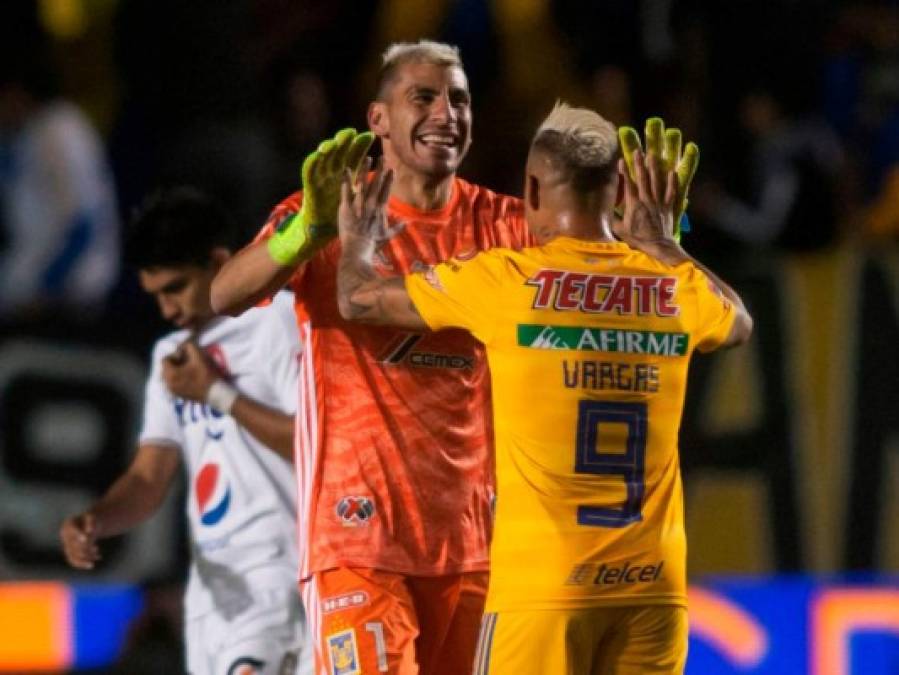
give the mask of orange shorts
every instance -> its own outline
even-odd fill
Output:
[[[457,675],[471,672],[488,583],[488,572],[479,572],[433,577],[417,577],[364,568],[338,568],[314,574],[310,580],[301,585],[313,638],[316,642],[316,675],[373,675],[384,673],[391,675]]]

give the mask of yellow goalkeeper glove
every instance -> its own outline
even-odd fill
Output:
[[[656,117],[647,119],[645,126],[646,152],[654,154],[661,159],[663,169],[666,173],[674,169],[677,176],[677,195],[675,203],[675,220],[674,233],[676,240],[680,240],[682,231],[689,231],[689,223],[685,213],[688,203],[687,195],[699,161],[699,148],[694,142],[688,142],[682,153],[682,138],[680,130],[675,128],[665,129],[664,122],[661,118]],[[618,133],[623,155],[631,178],[635,179],[633,160],[634,153],[642,148],[640,137],[633,127],[620,127]]]
[[[356,174],[374,139],[374,135],[370,132],[358,133],[352,127],[340,131],[331,139],[322,142],[317,149],[306,157],[302,165],[301,176],[303,193],[301,210],[280,224],[273,236],[267,242],[268,251],[272,259],[280,265],[288,266],[305,261],[337,235],[337,215],[340,193],[340,186],[344,170],[348,168]]]

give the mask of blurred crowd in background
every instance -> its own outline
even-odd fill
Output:
[[[438,0],[423,2],[408,0],[6,0],[0,7],[0,318],[16,322],[64,312],[86,321],[103,316],[104,309],[127,313],[134,300],[133,284],[117,265],[119,230],[134,205],[152,188],[179,182],[195,184],[223,200],[251,235],[277,200],[298,187],[298,169],[304,155],[341,126],[362,127],[381,53],[390,41],[431,37],[458,45],[469,74],[474,103],[476,140],[462,174],[508,194],[520,192],[523,160],[532,131],[557,97],[595,108],[614,122],[636,124],[656,113],[700,144],[702,159],[689,211],[696,228],[688,243],[701,254],[724,259],[749,253],[812,251],[855,239],[894,238],[899,230],[899,7],[896,3],[805,0],[702,2],[695,0]]]

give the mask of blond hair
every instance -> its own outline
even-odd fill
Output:
[[[379,73],[377,91],[377,99],[383,99],[399,67],[408,63],[426,63],[439,66],[464,68],[457,46],[430,40],[422,39],[416,42],[402,42],[390,44],[384,52],[382,58],[382,65]]]
[[[537,147],[553,155],[566,166],[572,169],[606,169],[614,166],[619,154],[619,147],[616,127],[593,110],[573,107],[561,101],[557,101],[556,105],[538,128],[531,147]]]
[[[389,45],[382,56],[382,69],[408,62],[421,62],[432,63],[436,65],[451,65],[462,66],[458,48],[452,45],[429,40],[423,39],[416,42],[400,42]]]

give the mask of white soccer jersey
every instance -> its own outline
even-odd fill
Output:
[[[161,361],[189,336],[187,331],[176,331],[159,340],[153,350],[151,374],[147,384],[143,427],[139,439],[140,444],[174,446],[182,452],[189,482],[186,509],[191,535],[192,561],[185,605],[188,620],[215,610],[225,616],[242,611],[250,591],[295,587],[297,569],[296,486],[293,466],[267,448],[231,418],[203,404],[176,398],[168,391],[161,376]],[[270,307],[253,309],[236,318],[218,317],[202,331],[197,340],[242,394],[287,414],[297,412],[298,357],[301,347],[289,293],[280,293]]]

